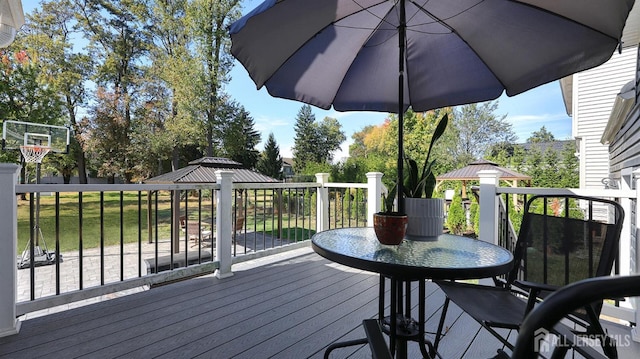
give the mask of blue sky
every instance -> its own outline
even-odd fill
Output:
[[[567,114],[564,106],[558,81],[555,81],[510,98],[504,94],[498,99],[499,107],[495,115],[500,116],[506,115],[506,120],[513,125],[513,129],[518,137],[519,142],[525,142],[532,132],[537,131],[543,126],[558,139],[563,140],[571,137],[571,119]],[[296,115],[303,104],[299,102],[271,97],[264,88],[257,90],[255,85],[242,65],[238,63],[232,71],[230,83],[226,86],[226,91],[248,111],[255,120],[256,127],[262,134],[262,140],[266,141],[270,132],[273,132],[283,157],[292,157],[291,148],[294,143],[295,134],[294,127]],[[318,122],[327,116],[338,119],[347,138],[347,142],[342,147],[346,149],[351,142],[351,136],[367,125],[377,125],[382,123],[387,116],[387,113],[363,112],[348,112],[326,111],[312,106],[313,112]],[[335,155],[335,160],[347,155],[344,151]],[[262,142],[258,147],[262,149]]]
[[[265,89],[257,90],[255,85],[242,65],[236,62],[236,66],[232,69],[230,82],[224,90],[248,110],[255,121],[256,129],[261,132],[262,141],[258,147],[260,151],[270,132],[273,132],[283,157],[292,157],[291,151],[295,135],[294,127],[296,115],[303,104],[299,102],[271,97]],[[532,133],[544,126],[558,139],[569,139],[571,134],[571,119],[566,113],[562,99],[559,83],[555,81],[514,97],[500,96],[497,116],[506,115],[506,120],[512,124],[520,142],[524,142]],[[364,112],[346,112],[326,111],[312,106],[315,117],[319,121],[328,116],[335,118],[340,122],[347,139],[343,146],[344,152],[334,154],[334,158],[339,159],[347,155],[346,150],[352,142],[351,136],[368,125],[380,125],[388,115],[386,113]],[[38,6],[39,0],[23,0],[23,11],[29,13]],[[256,0],[244,0],[243,14],[250,11],[262,1]]]

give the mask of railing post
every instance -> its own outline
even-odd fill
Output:
[[[479,208],[480,212],[479,235],[479,239],[489,243],[493,243],[497,245],[499,240],[498,235],[498,213],[499,208],[497,194],[497,189],[499,182],[500,172],[493,170],[482,170],[477,173],[480,179]]]
[[[328,228],[329,224],[329,220],[328,209],[329,206],[328,189],[323,185],[329,181],[329,173],[316,173],[316,179],[318,184],[317,195],[317,208],[316,212],[317,216],[317,232],[321,232]]]
[[[20,321],[16,319],[17,277],[17,204],[15,187],[20,166],[13,164],[1,163],[0,168],[0,229],[0,273],[0,316],[0,337],[17,334],[20,329]]]
[[[216,259],[219,264],[219,268],[215,271],[214,275],[220,279],[232,276],[233,272],[231,271],[232,261],[232,232],[233,190],[232,185],[233,171],[223,170],[218,170],[215,173],[217,183],[221,186],[217,197],[216,234]]]
[[[368,187],[367,190],[367,226],[373,226],[373,215],[381,210],[381,201],[382,183],[382,179],[383,173],[377,172],[368,172],[366,174]]]

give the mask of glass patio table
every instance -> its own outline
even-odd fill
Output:
[[[431,344],[424,337],[426,289],[425,291],[425,279],[440,280],[475,279],[491,277],[507,273],[512,265],[513,257],[511,252],[499,246],[472,238],[447,234],[443,234],[428,241],[414,241],[405,239],[400,245],[383,245],[377,240],[373,227],[365,228],[346,228],[329,230],[317,233],[312,238],[312,247],[316,253],[332,261],[351,267],[380,274],[379,303],[379,319],[384,331],[389,334],[391,351],[399,358],[405,358],[407,354],[407,341],[418,341],[423,357],[431,358],[435,352]],[[411,319],[411,284],[417,280],[419,293],[418,320]],[[329,345],[325,353],[325,359],[333,349],[354,345],[367,343],[367,338]],[[385,316],[385,277],[390,280],[391,289],[389,314]],[[393,326],[390,318],[396,318]]]

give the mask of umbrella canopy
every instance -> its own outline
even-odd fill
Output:
[[[252,170],[244,168],[241,163],[226,158],[212,157],[204,157],[197,160],[192,161],[186,166],[177,170],[148,179],[144,183],[215,183],[217,179],[215,173],[218,170],[233,170],[232,182],[237,183],[276,183],[281,181]]]
[[[245,67],[258,88],[265,86],[272,96],[298,100],[325,109],[332,107],[340,111],[363,110],[390,112],[398,112],[399,36],[406,29],[404,64],[406,74],[402,111],[410,106],[417,111],[495,99],[505,90],[510,97],[537,86],[598,65],[608,60],[618,45],[627,16],[635,0],[601,0],[587,1],[531,0],[527,1],[495,0],[267,0],[231,26],[232,53]],[[406,24],[401,24],[402,5],[406,6]]]
[[[579,71],[594,67],[608,60],[620,42],[622,31],[635,0],[593,0],[589,1],[529,0],[268,0],[230,26],[232,53],[246,68],[258,89],[265,86],[272,96],[297,100],[325,109],[397,112],[399,116],[398,193],[402,193],[403,139],[403,114],[409,106],[418,111],[496,99],[505,91],[511,96]],[[399,197],[399,207],[403,211],[403,200]]]

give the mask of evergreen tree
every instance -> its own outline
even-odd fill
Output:
[[[241,163],[247,168],[252,169],[256,167],[260,153],[255,149],[260,140],[260,133],[254,128],[255,124],[253,119],[242,106],[234,102],[227,105],[230,108],[226,111],[227,117],[221,125],[221,132],[219,135],[222,140],[223,153],[229,158],[233,160]]]
[[[559,169],[560,182],[557,187],[566,188],[579,188],[579,160],[576,156],[576,143],[572,141],[565,145],[560,153],[561,161],[562,166]]]
[[[528,143],[534,143],[551,142],[555,141],[555,138],[553,134],[547,130],[545,126],[543,126],[537,131],[533,132],[529,138],[527,140]]]
[[[294,127],[296,133],[294,146],[293,146],[292,150],[295,161],[294,162],[294,171],[300,174],[308,162],[316,162],[316,156],[315,154],[319,146],[317,131],[315,124],[315,116],[312,112],[311,105],[303,105],[299,111],[296,118],[296,123]]]
[[[277,144],[273,133],[270,133],[267,140],[263,151],[259,159],[256,167],[258,171],[265,175],[278,179],[282,179],[282,167],[283,163],[279,148]]]
[[[466,230],[466,221],[465,210],[462,204],[461,196],[459,193],[459,189],[456,189],[455,193],[449,208],[447,215],[446,224],[450,231],[455,234],[460,235]]]

